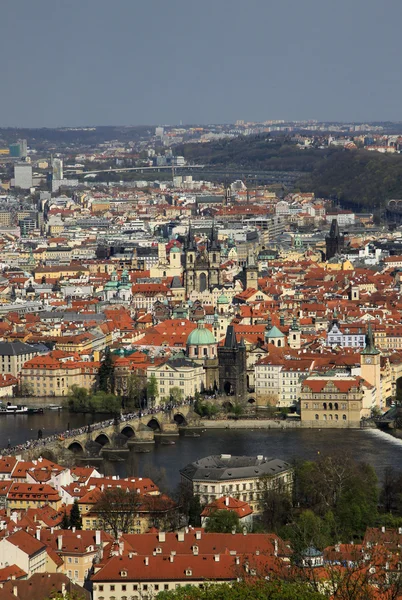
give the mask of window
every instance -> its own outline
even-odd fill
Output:
[[[342,420],[346,420],[347,418],[345,414],[344,414],[342,418],[344,419]]]
[[[74,573],[74,578],[77,579],[78,579],[78,570],[75,570]]]
[[[115,591],[115,585],[110,585],[110,591]]]
[[[122,591],[126,591],[126,585],[124,585],[126,584],[122,585]]]
[[[323,404],[323,409],[326,410],[327,408],[327,404],[325,401]]]
[[[143,590],[146,591],[148,590],[148,584],[144,584],[143,586]]]
[[[164,590],[168,590],[169,589],[169,585],[168,584],[164,584]]]
[[[315,416],[315,420],[318,420],[319,419],[319,415],[317,413]]]
[[[98,590],[99,588],[99,591],[103,592],[104,588],[104,586],[103,585],[99,585]]]
[[[77,564],[78,564],[78,560],[77,556],[74,560],[74,563]]]
[[[137,591],[138,590],[138,586],[139,585],[135,584],[133,586],[133,591]]]

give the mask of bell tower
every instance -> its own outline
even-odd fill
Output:
[[[376,388],[376,405],[380,408],[382,404],[381,393],[381,366],[380,362],[381,358],[381,353],[375,346],[373,333],[370,323],[368,327],[365,340],[365,347],[362,351],[360,356],[361,370],[361,377]]]

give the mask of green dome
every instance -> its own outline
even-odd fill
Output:
[[[201,319],[198,323],[197,328],[192,331],[188,337],[187,341],[187,345],[200,346],[216,344],[216,341],[214,336],[210,330],[205,328],[203,321]]]
[[[170,253],[180,253],[180,249],[177,247],[172,247],[170,251]]]
[[[229,304],[229,300],[228,299],[223,292],[219,297],[217,301],[218,304]]]

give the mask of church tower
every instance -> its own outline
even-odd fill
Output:
[[[295,318],[294,316],[292,324],[289,331],[288,341],[288,345],[293,349],[300,349],[301,345],[301,335],[296,316]]]
[[[217,237],[217,233],[214,226],[212,228],[211,242],[208,249],[209,265],[209,285],[214,286],[219,285],[220,281],[219,272],[220,274],[221,250],[218,241]]]
[[[360,359],[361,367],[361,377],[376,388],[376,405],[380,408],[382,404],[381,393],[381,366],[380,362],[381,358],[381,353],[375,346],[373,333],[370,323],[367,330],[365,347],[361,353]]]
[[[242,339],[238,344],[235,331],[233,325],[228,325],[225,340],[223,345],[218,347],[219,373],[219,388],[221,393],[233,396],[235,400],[241,401],[245,399],[247,391],[247,379],[246,348]]]
[[[255,261],[255,254],[253,250],[249,250],[248,255],[248,260],[246,270],[246,289],[252,288],[258,290],[258,267]]]

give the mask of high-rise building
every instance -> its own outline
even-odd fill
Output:
[[[161,138],[163,138],[164,132],[164,128],[162,127],[156,127],[155,130],[155,136]]]
[[[25,139],[20,139],[18,141],[20,148],[20,152],[19,156],[22,158],[26,158],[27,156],[27,140]]]
[[[32,165],[28,163],[17,163],[14,167],[14,186],[23,189],[29,189],[33,186],[32,171]]]
[[[63,160],[59,158],[54,158],[52,161],[53,179],[58,181],[63,179]]]

